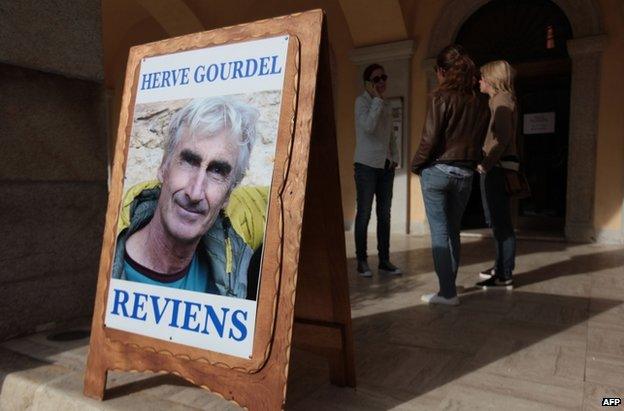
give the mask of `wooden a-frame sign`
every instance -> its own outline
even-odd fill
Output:
[[[329,48],[324,14],[320,9],[166,40],[132,48],[128,62],[112,176],[114,181],[109,198],[84,388],[85,395],[104,400],[108,370],[166,372],[175,374],[245,408],[264,410],[284,408],[291,350],[293,346],[325,356],[329,363],[331,383],[355,387],[354,359],[336,139],[329,62]],[[276,36],[289,35],[288,52],[268,213],[252,356],[242,358],[106,327],[105,317],[119,211],[122,198],[122,184],[127,158],[129,138],[141,60],[147,57]]]

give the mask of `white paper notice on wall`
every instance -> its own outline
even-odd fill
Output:
[[[532,134],[546,134],[555,132],[555,112],[546,112],[542,113],[537,113],[525,114],[523,118],[523,134],[527,135]]]

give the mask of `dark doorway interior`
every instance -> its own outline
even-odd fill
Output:
[[[517,81],[517,91],[520,110],[519,114],[520,118],[529,113],[555,113],[555,125],[553,133],[539,133],[533,134],[523,133],[523,125],[520,123],[519,145],[522,150],[523,166],[532,189],[532,197],[519,201],[517,228],[539,231],[554,231],[563,232],[565,216],[569,123],[570,85],[570,65],[568,60],[555,60],[547,62],[549,64],[518,66],[520,74]]]
[[[570,62],[566,47],[567,40],[573,37],[571,27],[565,15],[557,5],[548,0],[493,0],[478,10],[464,23],[455,41],[467,48],[478,66],[494,60],[505,59],[517,69],[516,89],[519,109],[518,147],[523,167],[532,186],[533,197],[514,203],[514,207],[517,211],[517,227],[521,229],[562,233],[565,221],[565,201],[566,197],[570,94]],[[462,229],[485,228],[478,179],[476,175],[471,197],[462,222]],[[550,119],[554,116],[554,131],[543,132],[523,126],[525,114],[554,113],[545,115]]]

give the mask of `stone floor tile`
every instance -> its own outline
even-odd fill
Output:
[[[583,398],[583,392],[575,386],[559,386],[547,384],[540,382],[534,382],[481,371],[475,371],[453,382],[452,389],[448,391],[447,396],[440,406],[444,409],[459,410],[483,409],[490,410],[534,410],[577,409]]]
[[[292,406],[288,406],[287,410],[306,411],[316,411],[320,410],[329,411],[372,411],[385,410],[408,411],[428,410],[435,409],[440,403],[442,398],[429,395],[424,395],[415,399],[407,393],[395,389],[391,390],[373,384],[363,383],[356,389],[343,389],[329,385],[324,386],[308,398]]]
[[[241,409],[239,406],[231,402],[225,400],[218,395],[214,395],[204,389],[197,387],[187,387],[174,394],[167,397],[170,402],[182,405],[188,407],[206,411],[237,411]]]
[[[291,356],[286,408],[297,410],[347,410],[594,409],[603,396],[623,397],[624,365],[624,301],[622,267],[624,248],[550,242],[518,241],[516,287],[512,292],[484,291],[474,287],[478,271],[489,266],[493,255],[491,239],[462,238],[462,262],[457,281],[461,304],[457,307],[430,306],[420,302],[420,294],[436,291],[437,287],[428,237],[393,236],[391,259],[405,271],[404,276],[361,279],[355,273],[352,234],[347,233],[347,243],[349,278],[355,351],[357,389],[335,387],[330,384],[328,365],[324,358],[294,349]],[[48,332],[0,343],[0,409],[24,409],[35,405],[43,409],[114,409],[233,410],[239,407],[205,390],[191,386],[180,378],[164,374],[109,372],[106,402],[93,401],[82,396],[83,368],[87,350],[86,340],[71,342],[48,341]],[[372,253],[369,263],[376,268],[377,259]],[[374,249],[375,239],[371,235],[369,245]]]
[[[540,301],[526,301],[518,300],[506,317],[508,320],[542,324],[563,325],[563,326],[576,324],[588,320],[588,312],[589,298],[582,298],[566,297],[575,299],[566,301],[562,297],[545,294],[540,294]]]
[[[153,411],[159,409],[164,409],[178,411],[185,411],[198,410],[195,408],[172,402],[161,392],[151,393],[149,389],[118,395],[114,389],[107,392],[105,401],[103,402],[85,397],[82,393],[83,389],[83,373],[72,373],[64,377],[56,380],[40,388],[36,394],[33,404],[33,409],[40,410],[74,410],[78,411],[87,410],[120,410]]]
[[[616,386],[620,386],[624,385],[624,356],[618,356],[606,354],[588,353],[586,361],[586,381],[601,384]]]
[[[21,410],[31,408],[34,401],[35,392],[41,387],[53,381],[66,376],[71,373],[68,369],[60,365],[46,363],[20,354],[3,349],[0,349],[0,410]]]
[[[10,340],[2,343],[2,347],[43,361],[54,363],[61,363],[65,366],[75,371],[84,372],[86,361],[86,357],[88,350],[88,339],[84,339],[79,341],[63,342],[52,342],[45,339],[45,333],[30,336],[17,340]]]
[[[358,384],[375,385],[375,386],[402,390],[417,395],[421,395],[444,385],[469,371],[470,356],[453,350],[433,349],[387,343],[377,343],[373,344],[360,345],[356,355],[356,368]]]
[[[595,327],[590,324],[588,331],[588,354],[603,354],[612,355],[618,357],[624,357],[624,331],[620,330],[601,327]]]
[[[567,338],[545,339],[548,335],[546,329],[534,329],[532,334],[526,329],[523,335],[510,338],[507,332],[494,332],[472,360],[472,365],[482,371],[524,381],[528,381],[566,387],[573,386],[580,386],[584,380],[586,348],[584,343],[566,342]],[[569,334],[573,339],[573,334]]]
[[[589,310],[590,315],[589,322],[590,328],[591,326],[606,328],[615,330],[624,331],[624,301],[620,301],[606,298],[591,298]]]
[[[602,405],[602,400],[605,398],[620,398],[624,402],[624,380],[620,386],[612,386],[604,384],[589,382],[585,382],[583,391],[584,397],[582,409],[587,411],[594,410],[602,410],[609,409]]]

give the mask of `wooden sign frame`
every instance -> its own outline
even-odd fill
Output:
[[[85,395],[101,399],[105,398],[106,379],[108,370],[167,372],[174,373],[243,407],[250,409],[276,409],[284,407],[291,345],[295,346],[324,355],[329,362],[331,382],[355,387],[354,362],[343,225],[327,37],[323,11],[307,12],[175,38],[132,48],[128,62],[112,177],[113,182],[123,181],[141,58],[286,34],[290,36],[275,161],[258,303],[253,353],[249,360],[109,328],[104,325],[105,312],[123,184],[113,184],[109,198],[84,389]]]

